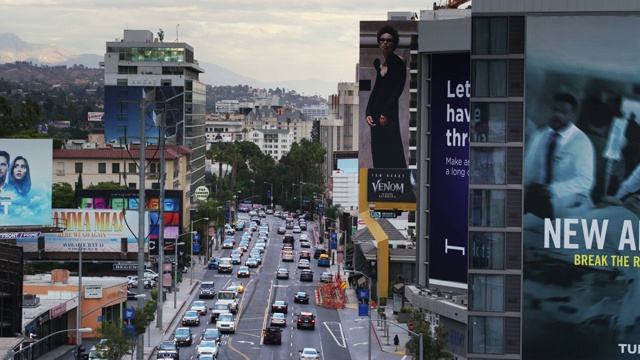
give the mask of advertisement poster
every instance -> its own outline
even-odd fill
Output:
[[[134,214],[138,217],[139,199],[139,192],[136,190],[121,190],[117,191],[97,190],[80,190],[76,192],[76,201],[79,208],[90,209],[102,209],[133,210],[131,211],[126,211],[127,215]],[[164,238],[168,240],[176,238],[182,226],[182,200],[183,192],[178,190],[165,190],[165,198],[163,202],[164,218]],[[158,245],[160,224],[158,212],[160,205],[159,192],[156,190],[146,190],[145,197],[146,222],[148,250],[150,255],[158,255]],[[137,228],[132,228],[133,232],[137,233]]]
[[[137,241],[138,223],[138,214],[134,212],[124,213],[118,210],[70,209],[54,209],[48,216],[66,229],[63,233],[45,234],[45,252],[79,252],[81,245],[83,252],[89,253],[94,252],[104,252],[121,253],[121,238],[127,238],[127,252],[137,253],[138,249]],[[17,245],[23,246],[25,252],[37,252],[37,238],[17,238]]]
[[[52,202],[51,196],[52,188],[52,139],[0,139],[0,227],[23,226],[50,226]]]
[[[112,143],[124,144],[139,142],[141,118],[140,106],[143,99],[147,99],[147,107],[144,113],[146,126],[145,135],[147,142],[158,145],[159,131],[158,124],[164,121],[166,125],[166,131],[165,135],[167,144],[183,144],[184,110],[184,94],[183,87],[164,86],[160,87],[114,86],[105,86],[105,110],[104,114],[105,140]]]
[[[410,21],[361,21],[360,25],[359,90],[359,130],[358,164],[359,168],[408,168],[409,133],[409,75],[410,67],[409,60],[411,35],[417,32],[417,23]]]
[[[432,55],[431,142],[431,186],[430,212],[429,275],[431,284],[446,284],[452,286],[462,286],[466,288],[468,260],[468,231],[469,143],[470,109],[470,53],[436,54]]]
[[[524,175],[523,291],[522,310],[523,332],[522,359],[638,359],[638,339],[640,335],[640,196],[640,126],[638,119],[640,108],[640,53],[634,45],[640,16],[532,16],[527,19],[526,38],[526,131]]]

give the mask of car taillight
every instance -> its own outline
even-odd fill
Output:
[[[315,319],[313,319],[312,318],[311,323],[315,323]]]
[[[301,320],[299,317],[298,322],[302,322],[302,318]]]

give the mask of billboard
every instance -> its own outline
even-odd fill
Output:
[[[52,202],[51,196],[52,188],[52,139],[0,139],[0,227],[21,226],[50,226]]]
[[[183,144],[184,108],[184,88],[168,86],[156,87],[130,86],[105,86],[105,113],[104,117],[105,141],[115,143],[123,143],[139,142],[141,118],[140,106],[142,101],[145,97],[149,101],[144,112],[145,122],[145,137],[148,143],[158,144],[159,132],[159,124],[163,115],[166,126],[165,136],[168,144]]]
[[[640,252],[640,210],[638,193],[640,173],[640,125],[637,120],[640,107],[640,53],[633,45],[640,16],[530,16],[526,23],[526,125],[524,179],[523,256],[522,359],[616,359],[637,358],[637,340],[640,333]]]
[[[87,120],[90,122],[103,122],[104,120],[104,112],[88,112]]]
[[[405,21],[361,21],[360,26],[359,84],[359,111],[361,115],[359,127],[358,166],[362,168],[390,168],[407,169],[409,141],[409,63],[411,35],[417,33],[417,22]],[[396,43],[385,41],[398,38]],[[378,37],[378,31],[386,32]]]
[[[138,213],[132,212],[123,213],[119,210],[99,209],[55,209],[48,215],[66,230],[60,233],[46,233],[42,235],[45,239],[45,252],[79,252],[81,245],[83,253],[98,252],[121,252],[121,238],[127,238],[127,252],[137,252]],[[25,252],[37,252],[37,238],[20,237],[16,239],[17,245],[22,246]]]
[[[138,217],[139,201],[139,194],[138,190],[76,190],[76,203],[79,208],[100,209],[133,210],[131,211],[126,211],[127,215],[132,214]],[[164,231],[164,238],[167,240],[176,238],[182,228],[183,199],[183,191],[179,190],[165,190],[165,198],[163,203]],[[160,207],[159,195],[159,191],[149,189],[145,191],[146,229],[148,240],[148,250],[150,255],[158,255],[159,227],[160,223],[158,211]],[[137,227],[131,227],[134,233],[138,231]]]
[[[431,190],[430,207],[429,277],[431,283],[450,282],[461,284],[467,284],[468,231],[469,141],[470,107],[470,53],[436,54],[432,55],[431,96],[431,156],[430,183]]]

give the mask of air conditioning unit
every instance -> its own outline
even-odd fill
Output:
[[[24,294],[23,297],[23,307],[35,307],[39,306],[40,302],[40,298],[33,294]]]

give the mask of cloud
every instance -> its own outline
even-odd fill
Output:
[[[14,33],[29,43],[53,44],[78,54],[105,54],[106,42],[123,37],[123,29],[149,30],[156,34],[161,27],[165,32],[165,42],[179,40],[193,46],[197,61],[217,64],[240,74],[267,82],[279,80],[299,80],[313,78],[335,81],[351,81],[355,78],[354,69],[358,59],[359,20],[385,20],[388,11],[418,11],[426,6],[423,1],[407,0],[398,5],[390,1],[332,0],[295,0],[258,1],[254,0],[214,1],[205,0],[180,2],[159,0],[152,3],[117,0],[101,2],[74,0],[28,0],[24,1],[0,0],[0,11],[3,15],[0,32]]]

